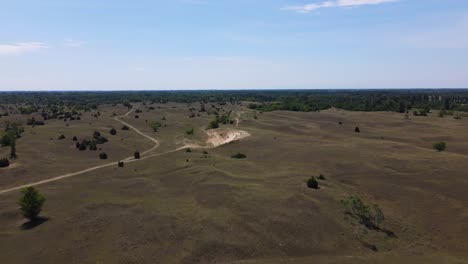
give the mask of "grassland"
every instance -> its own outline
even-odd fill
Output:
[[[197,104],[154,104],[154,110],[126,116],[121,119],[144,133],[158,140],[159,147],[146,154],[150,157],[118,167],[116,161],[132,156],[134,151],[144,151],[153,147],[154,143],[132,130],[122,132],[121,125],[114,118],[129,112],[124,106],[99,105],[100,117],[85,113],[80,121],[67,122],[52,120],[44,126],[28,127],[17,145],[19,158],[8,168],[0,169],[0,190],[38,181],[115,161],[114,165],[36,187],[48,198],[42,215],[49,220],[31,229],[22,229],[23,220],[17,208],[18,191],[0,194],[0,263],[327,263],[468,263],[468,177],[468,119],[439,118],[435,115],[405,119],[404,114],[385,112],[353,112],[333,109],[306,113],[279,111],[259,113],[242,106],[225,105],[224,111],[233,111],[240,122],[221,126],[224,131],[236,129],[247,132],[250,136],[216,148],[193,148],[191,153],[179,148],[189,145],[204,145],[208,138],[206,127],[213,117],[203,113],[199,117],[189,118],[189,109]],[[354,219],[345,215],[339,200],[355,194],[370,204],[378,204],[386,214],[383,229],[395,234],[365,228]],[[99,151],[77,151],[71,137],[86,138],[98,130],[110,140],[99,147],[109,155],[109,160],[98,160]],[[317,191],[306,187],[308,177],[326,175]],[[448,151],[436,153],[431,144],[439,141],[447,141]],[[148,124],[153,121],[159,121],[163,126],[155,133]],[[247,155],[247,159],[232,159],[231,155],[241,152]],[[15,120],[23,117],[11,115],[0,120]],[[8,148],[0,148],[0,157],[8,154]],[[107,133],[114,126],[118,135],[112,136]],[[59,134],[64,134],[67,139],[57,140]],[[194,127],[194,135],[185,134]],[[362,133],[353,132],[357,125]]]

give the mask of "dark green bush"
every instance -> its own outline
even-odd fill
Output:
[[[318,189],[319,185],[318,187],[318,181],[314,178],[316,177],[311,177],[307,182],[307,186],[310,188],[314,189]]]
[[[114,128],[113,127],[110,131],[111,136],[112,135],[116,135],[117,133],[116,129]]]
[[[3,158],[1,159],[0,160],[0,168],[8,167],[10,164],[8,159],[7,158]]]
[[[446,148],[446,143],[444,142],[438,142],[434,144],[433,147],[433,148],[439,152],[441,152],[445,150]]]
[[[104,152],[103,152],[99,154],[99,158],[104,160],[105,159],[109,158],[108,157],[106,153]]]
[[[247,156],[245,154],[241,153],[238,153],[231,155],[231,158],[240,159],[245,159]]]
[[[141,152],[135,152],[134,155],[135,160],[136,159],[140,159],[141,158],[140,153]]]

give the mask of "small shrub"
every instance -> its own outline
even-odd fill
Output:
[[[78,142],[78,138],[75,136],[71,139],[76,142],[77,140]]]
[[[193,135],[194,134],[194,130],[192,127],[191,129],[186,131],[186,134],[189,135]]]
[[[129,130],[130,128],[126,125],[125,125],[120,129],[125,130]]]
[[[321,174],[320,174],[318,178],[320,180],[326,180],[325,176]]]
[[[124,167],[124,162],[123,161],[119,161],[118,163],[118,167]]]
[[[65,139],[66,138],[63,134],[59,136],[58,139],[61,140]]]
[[[99,158],[103,160],[107,159],[108,157],[108,155],[104,152],[103,152],[99,154]]]
[[[310,188],[314,189],[318,189],[318,181],[314,178],[316,177],[311,177],[307,182],[307,186]]]
[[[353,130],[357,133],[360,133],[360,128],[359,127],[355,127],[355,130]]]
[[[446,148],[446,143],[444,142],[438,142],[434,144],[433,147],[433,148],[439,152],[441,152],[445,150]]]
[[[116,129],[114,128],[113,127],[110,131],[111,136],[112,135],[116,135],[117,133]]]
[[[94,151],[98,150],[97,149],[97,147],[96,140],[95,142],[94,140],[90,142],[89,145],[89,150]]]
[[[203,152],[204,155],[208,155],[208,153],[205,149]]]
[[[385,218],[383,212],[378,205],[370,206],[364,203],[361,199],[357,197],[352,196],[341,201],[346,213],[355,217],[359,220],[359,222],[369,228],[373,229],[377,229],[382,222],[383,222]]]
[[[135,152],[134,155],[135,160],[136,159],[140,159],[141,158],[140,153],[141,152]]]
[[[211,121],[208,127],[208,129],[214,129],[219,128],[219,124],[217,120],[212,120],[214,121]]]
[[[245,154],[241,153],[237,153],[233,155],[231,155],[231,158],[240,159],[245,159],[247,156]]]
[[[103,144],[109,141],[108,140],[108,139],[102,136],[98,137],[96,140],[96,144]]]
[[[186,151],[188,153],[192,152],[191,148],[187,148]]]
[[[42,209],[42,207],[46,200],[34,187],[27,187],[26,189],[22,190],[22,195],[18,202],[21,211],[24,217],[32,221],[37,220],[38,216]]]
[[[0,168],[8,167],[10,164],[8,159],[7,158],[3,158],[1,159],[0,160]]]

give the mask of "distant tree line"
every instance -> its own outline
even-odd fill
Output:
[[[407,90],[402,89],[386,90],[358,90],[343,89],[339,90],[260,90],[224,91],[132,91],[98,92],[0,92],[0,104],[11,105],[16,105],[20,112],[25,114],[40,113],[45,121],[49,118],[66,119],[78,119],[81,111],[96,110],[98,106],[104,104],[115,105],[120,104],[130,109],[133,103],[163,103],[171,102],[188,103],[201,102],[201,112],[205,111],[205,104],[216,102],[222,104],[240,104],[244,102],[252,102],[248,107],[261,111],[285,110],[294,111],[317,111],[334,107],[347,110],[362,111],[385,111],[404,112],[414,109],[441,109],[468,112],[468,89],[429,89]]]

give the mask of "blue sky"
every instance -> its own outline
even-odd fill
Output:
[[[0,0],[0,90],[85,90],[170,89],[321,88],[468,88],[468,1],[460,0],[198,0]]]

